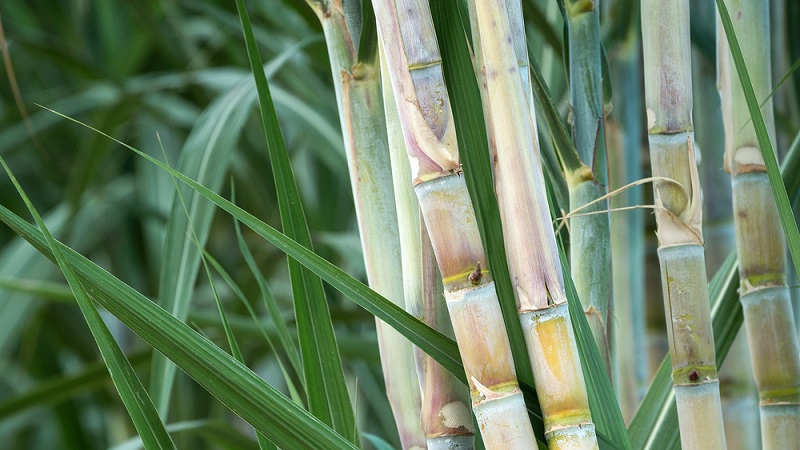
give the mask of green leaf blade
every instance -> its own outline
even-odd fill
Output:
[[[153,403],[130,363],[117,343],[73,270],[43,220],[6,164],[4,159],[0,156],[0,162],[38,225],[44,238],[75,297],[101,353],[113,382],[142,440],[148,449],[175,449],[175,445],[167,432]]]
[[[106,271],[65,245],[58,243],[60,249],[89,294],[102,306],[143,339],[173,362],[229,408],[282,448],[315,448],[327,450],[356,449],[354,445],[287,398],[230,355],[147,298]],[[0,205],[0,219],[47,257],[54,258],[47,242],[40,231],[4,207]],[[203,196],[213,192],[205,188]],[[296,243],[297,248],[309,251]]]
[[[301,350],[310,411],[340,434],[347,437],[354,445],[359,442],[355,419],[345,381],[339,352],[322,283],[320,278],[290,258],[289,267]],[[312,249],[312,244],[300,197],[272,101],[270,91],[248,15],[243,0],[237,0],[237,7],[244,34],[248,57],[255,79],[264,131],[275,181],[282,224],[286,235],[295,240],[308,249]]]

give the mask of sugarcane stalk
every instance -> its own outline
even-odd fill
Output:
[[[721,449],[726,447],[722,418],[717,370],[715,364],[715,350],[711,325],[702,231],[702,205],[698,171],[695,160],[692,117],[692,94],[689,21],[689,2],[685,0],[644,0],[642,6],[643,53],[648,130],[653,175],[671,179],[678,183],[657,180],[654,189],[660,266],[670,352],[673,367],[672,376],[678,414],[682,449]]]
[[[373,2],[410,164],[411,176],[441,275],[448,309],[469,384],[473,410],[487,448],[535,449],[536,442],[516,376],[510,345],[491,274],[486,272],[487,265],[475,214],[461,169],[454,125],[441,65],[441,59],[430,13],[425,0],[374,0]]]
[[[419,217],[419,205],[411,183],[411,174],[402,132],[386,65],[382,54],[383,93],[392,167],[392,173],[400,236],[404,292],[407,311],[436,330],[450,337],[455,338],[444,298],[441,279],[427,232]],[[414,351],[422,397],[421,423],[429,450],[448,449],[469,450],[474,447],[474,432],[470,409],[468,392],[455,377],[432,358],[415,346]]]
[[[601,80],[601,48],[598,1],[594,0],[565,0],[569,46],[570,98],[574,141],[580,160],[586,167],[567,175],[571,210],[578,209],[606,194],[608,182],[602,87]],[[586,315],[610,378],[614,380],[614,330],[612,288],[610,222],[608,213],[602,213],[573,218],[570,222],[570,261],[572,277],[579,297],[586,311]],[[608,211],[608,201],[604,199],[587,208],[583,212]]]
[[[374,290],[399,305],[405,305],[398,223],[391,174],[391,169],[381,88],[380,69],[376,58],[369,64],[357,61],[358,39],[350,32],[361,19],[357,9],[343,7],[341,0],[333,0],[325,2],[309,0],[309,4],[317,14],[321,22],[329,54],[356,210],[356,214],[369,286]],[[411,343],[405,337],[381,320],[375,320],[387,394],[397,426],[403,449],[425,449],[426,443],[420,422],[421,396],[416,379],[416,366]]]
[[[478,71],[493,163],[495,188],[502,223],[509,269],[537,392],[545,423],[545,435],[550,449],[569,448],[598,448],[579,356],[568,312],[560,264],[549,212],[532,106],[527,54],[519,0],[495,1],[477,0],[469,2],[474,55]]]
[[[754,378],[759,392],[760,404],[762,445],[764,449],[793,448],[800,440],[800,352],[792,308],[786,280],[786,241],[772,194],[761,152],[722,27],[718,25],[719,83],[725,122],[725,167],[732,177],[734,218],[741,284],[739,291],[750,350]],[[759,99],[766,99],[771,92],[769,3],[757,0],[726,1],[756,94]],[[762,109],[771,139],[776,140],[773,107],[771,98]]]

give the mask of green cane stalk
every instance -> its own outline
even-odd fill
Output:
[[[566,175],[570,198],[570,209],[575,210],[607,194],[608,183],[601,62],[603,57],[601,48],[598,1],[594,0],[565,0],[564,5],[569,41],[569,63],[570,99],[574,141],[582,166],[572,170],[566,169]],[[610,218],[607,213],[595,213],[609,210],[609,202],[605,200],[596,203],[582,211],[596,214],[573,218],[570,222],[570,257],[572,277],[605,364],[609,376],[613,381],[615,364],[612,286]]]
[[[403,272],[397,219],[381,87],[380,69],[377,58],[377,48],[368,43],[377,36],[355,36],[353,30],[360,28],[362,34],[376,31],[360,24],[371,22],[370,12],[344,8],[341,0],[322,2],[308,1],[319,17],[326,39],[347,157],[367,275],[370,287],[402,307],[406,303],[403,291]],[[416,381],[414,356],[410,342],[383,321],[376,320],[383,371],[388,396],[404,449],[425,448],[425,439],[420,423],[421,397]]]

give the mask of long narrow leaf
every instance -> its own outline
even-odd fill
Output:
[[[252,103],[255,99],[251,80],[242,80],[232,89],[215,100],[200,117],[182,150],[179,167],[216,191],[221,187],[239,135],[250,113]],[[195,280],[200,263],[200,255],[186,231],[191,225],[201,243],[206,242],[214,210],[213,206],[201,201],[195,192],[182,187],[190,215],[189,219],[184,212],[183,207],[177,198],[173,199],[165,240],[158,303],[181,320],[185,320],[189,312]],[[160,355],[156,355],[151,370],[150,392],[162,418],[167,416],[176,367]]]
[[[224,210],[286,254],[299,262],[357,304],[388,324],[433,358],[446,369],[455,375],[462,383],[467,384],[458,350],[455,342],[421,322],[393,303],[337,267],[214,192],[181,173],[141,151],[116,139],[97,129],[52,110],[50,111],[104,136],[131,150],[191,187],[220,208]],[[524,381],[519,384],[525,395],[527,407],[533,423],[543,431],[543,420],[533,387]],[[0,219],[9,224],[16,232],[35,244],[36,233],[25,233],[25,225],[13,220],[13,214],[0,207]],[[598,431],[598,438],[604,448],[622,448]],[[36,246],[43,253],[48,254],[48,249]],[[246,420],[255,425],[250,419],[242,416]]]
[[[142,440],[149,449],[174,449],[175,447],[142,383],[104,322],[86,291],[61,251],[54,238],[50,233],[44,221],[35,208],[2,157],[0,157],[0,162],[38,225],[58,265],[72,290],[105,362],[112,380]]]
[[[96,301],[157,350],[162,353],[229,408],[282,448],[311,448],[327,450],[356,449],[351,443],[287,398],[220,348],[144,296],[97,265],[63,244],[58,245],[81,282]],[[52,252],[41,232],[6,208],[0,205],[0,219],[48,258],[54,259]],[[310,253],[307,249],[291,241],[295,248]],[[206,188],[203,195],[217,195]],[[271,229],[277,235],[281,234]]]
[[[290,258],[289,267],[305,377],[305,387],[307,391],[310,411],[325,423],[357,445],[359,441],[354,415],[346,385],[326,298],[321,280],[314,274]],[[265,133],[277,191],[281,218],[285,234],[307,248],[313,249],[299,194],[271,98],[269,87],[247,12],[243,0],[236,0],[237,8],[244,33],[248,57],[255,78],[263,127]]]
[[[437,332],[418,320],[390,301],[372,290],[334,265],[257,218],[196,181],[141,151],[79,121],[50,110],[55,114],[81,125],[114,141],[154,164],[189,186],[210,201],[233,216],[239,221],[292,258],[299,262],[356,303],[400,332],[416,345],[421,348],[466,385],[466,380],[457,347],[454,341]]]
[[[104,362],[90,363],[74,373],[59,376],[45,380],[30,389],[7,398],[0,402],[0,420],[18,414],[28,409],[55,404],[74,397],[82,393],[99,388],[107,383],[109,379],[108,369]],[[127,357],[132,367],[139,368],[148,364],[151,358],[149,352],[138,352]],[[74,299],[70,293],[70,302]]]
[[[260,290],[261,296],[263,301],[277,332],[280,343],[286,353],[292,368],[298,377],[303,375],[302,366],[297,348],[289,333],[288,329],[275,300],[271,293],[266,281],[260,271],[250,250],[247,246],[241,232],[241,227],[238,221],[234,219],[234,227],[237,238],[239,249],[248,267],[255,278]],[[249,304],[245,302],[248,312],[253,311]],[[271,347],[273,346],[270,339],[265,337]],[[232,185],[232,197],[235,192]],[[235,198],[231,198],[235,203]]]
[[[252,440],[239,432],[230,425],[220,422],[205,420],[195,420],[192,421],[173,423],[166,426],[167,431],[172,435],[179,434],[193,434],[201,437],[208,442],[227,450],[251,450],[257,448]],[[134,450],[147,449],[141,439],[136,437],[110,448],[109,450]]]

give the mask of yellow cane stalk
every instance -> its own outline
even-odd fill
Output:
[[[495,189],[501,216],[509,269],[516,296],[517,305],[532,367],[537,393],[544,417],[546,438],[551,449],[566,448],[592,449],[597,447],[580,360],[568,312],[559,258],[551,223],[530,98],[531,94],[526,66],[520,72],[518,52],[512,45],[513,40],[524,43],[524,33],[520,14],[512,14],[520,9],[519,0],[498,1],[476,0],[469,3],[474,45],[473,49],[478,70],[495,175]]]
[[[381,56],[384,101],[392,167],[392,172],[400,235],[405,302],[408,312],[438,331],[450,337],[454,337],[443,294],[441,279],[427,232],[419,217],[419,204],[413,189],[409,164],[394,98],[383,54]],[[414,346],[418,375],[422,396],[421,426],[427,440],[428,450],[445,450],[449,449],[470,450],[474,447],[474,432],[467,391],[456,378],[432,358]]]

